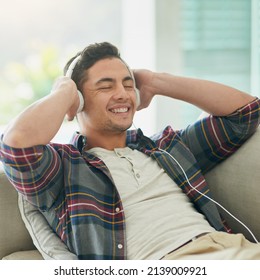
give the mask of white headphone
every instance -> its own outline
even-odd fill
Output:
[[[130,74],[132,79],[133,79],[135,92],[136,96],[136,102],[138,108],[140,104],[140,93],[136,86],[134,75],[132,71],[126,63],[121,59],[124,63],[129,71]],[[68,68],[66,72],[66,77],[72,78],[73,71],[76,65],[81,58],[81,55],[78,55],[71,63]],[[80,103],[78,108],[77,113],[81,112],[82,111],[84,107],[84,103],[83,94],[78,90],[77,90],[79,98]]]
[[[80,55],[76,57],[71,63],[68,68],[66,72],[66,76],[70,78],[72,77],[73,71],[77,63],[81,58],[81,55]],[[77,112],[78,113],[82,111],[84,107],[84,101],[82,93],[78,90],[77,91],[79,98],[79,103],[80,101],[79,106]]]
[[[131,69],[124,60],[121,59],[122,61],[126,66],[130,74],[132,79],[133,79],[134,84],[134,88],[136,96],[136,102],[137,108],[138,108],[141,102],[140,97],[140,92],[138,88],[136,86],[135,78],[132,70]]]

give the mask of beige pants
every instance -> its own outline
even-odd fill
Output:
[[[164,260],[174,260],[178,259],[187,260],[260,260],[260,244],[253,243],[245,239],[245,237],[241,234],[229,234],[222,232],[214,232],[205,235],[170,253],[161,259]]]

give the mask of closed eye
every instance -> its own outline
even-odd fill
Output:
[[[129,90],[130,89],[131,91],[134,87],[134,84],[132,79],[128,79],[126,80],[125,80],[123,84],[124,88],[128,89]]]
[[[134,88],[133,85],[124,85],[125,88],[133,89]]]
[[[99,90],[107,90],[112,88],[112,86],[104,86],[106,87],[101,87],[97,89]]]
[[[112,89],[113,88],[113,84],[110,82],[102,82],[104,83],[100,83],[99,87],[97,89],[101,91],[107,91]]]

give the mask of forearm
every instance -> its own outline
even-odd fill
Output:
[[[52,139],[59,129],[61,125],[67,110],[68,106],[66,103],[66,99],[62,98],[62,92],[58,92],[50,95],[36,102],[30,106],[23,112],[8,126],[3,139],[4,143],[10,146],[18,148],[30,147],[36,145],[43,144],[47,144]]]
[[[163,95],[166,96],[184,101],[194,105],[209,113],[214,115],[221,116],[227,115],[233,112],[237,109],[245,105],[254,100],[254,97],[241,91],[225,85],[209,81],[189,78],[174,76],[169,74],[163,73],[155,73],[152,80],[153,89],[155,94]]]

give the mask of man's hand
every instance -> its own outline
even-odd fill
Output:
[[[151,101],[155,94],[155,92],[151,85],[152,85],[153,76],[153,72],[148,70],[143,69],[139,69],[137,70],[133,70],[134,75],[136,84],[136,87],[139,89],[140,93],[140,106],[136,109],[139,110],[140,110],[148,107]]]
[[[66,96],[65,92],[69,92],[72,93],[73,98],[71,99],[72,103],[69,109],[66,114],[67,119],[68,121],[72,121],[74,118],[76,116],[80,101],[79,100],[77,89],[75,82],[71,79],[67,77],[63,76],[65,77],[59,77],[55,82],[53,85],[51,92],[53,94],[54,94],[58,91],[64,92],[64,97]]]

